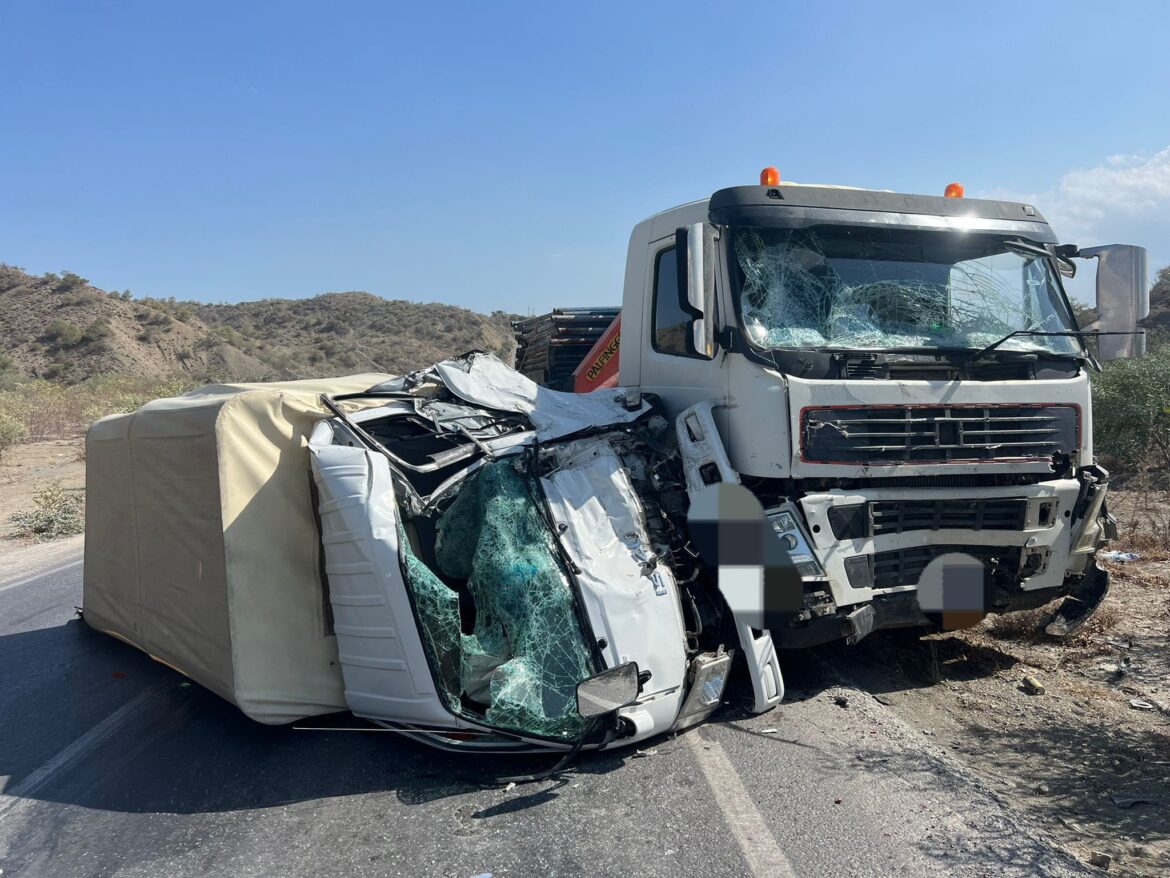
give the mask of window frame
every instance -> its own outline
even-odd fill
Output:
[[[649,318],[651,347],[654,352],[665,356],[682,357],[700,360],[709,360],[694,348],[693,329],[695,321],[700,315],[694,314],[688,302],[684,302],[680,280],[683,275],[681,271],[686,265],[680,265],[680,253],[685,254],[685,246],[680,249],[677,235],[669,244],[653,252],[652,292]],[[684,339],[684,347],[682,351],[665,349],[659,346],[658,331],[658,307],[661,289],[659,281],[662,262],[671,253],[675,262],[676,280],[673,293],[675,306],[681,314],[686,316]]]

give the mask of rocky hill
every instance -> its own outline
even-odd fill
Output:
[[[96,374],[129,374],[151,378],[183,377],[198,380],[264,380],[334,375],[373,370],[399,373],[472,348],[491,350],[507,360],[514,350],[508,315],[499,312],[489,316],[452,306],[387,300],[362,292],[331,293],[308,299],[272,299],[228,305],[134,298],[128,293],[102,291],[72,272],[32,276],[14,267],[0,264],[0,371],[74,384]]]

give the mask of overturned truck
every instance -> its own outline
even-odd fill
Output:
[[[88,435],[87,543],[83,616],[90,626],[121,638],[221,695],[258,722],[281,723],[344,709],[435,744],[460,749],[526,750],[628,743],[700,721],[719,704],[731,665],[735,629],[710,577],[701,577],[685,531],[686,483],[669,423],[651,403],[612,390],[585,397],[542,389],[488,354],[470,354],[406,376],[364,375],[328,381],[213,386],[97,422]],[[783,695],[777,665],[770,694]]]

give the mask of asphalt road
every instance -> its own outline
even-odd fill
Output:
[[[848,688],[817,656],[785,660],[787,683],[803,697],[756,718],[731,705],[713,722],[635,753],[588,754],[559,779],[507,789],[492,780],[549,764],[534,757],[480,757],[443,754],[386,733],[300,731],[256,724],[215,696],[120,641],[89,630],[73,611],[82,596],[79,555],[34,557],[39,569],[0,570],[0,875],[13,876],[364,875],[509,876],[549,875],[636,876],[722,875],[817,876],[1057,876],[1090,874],[1084,866],[1050,847],[963,772],[936,743],[903,723],[865,693]]]

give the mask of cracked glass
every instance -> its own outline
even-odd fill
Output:
[[[733,229],[732,260],[744,330],[754,345],[761,348],[827,348],[859,350],[980,349],[1016,330],[1052,332],[1074,330],[1050,261],[1010,250],[1006,238],[978,233],[925,231],[857,226],[822,226],[805,229]],[[1081,349],[1072,337],[1017,336],[1002,344],[1002,350],[1072,353]]]

